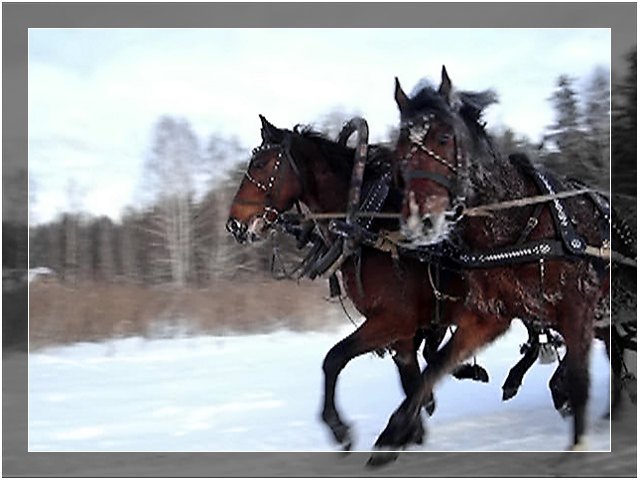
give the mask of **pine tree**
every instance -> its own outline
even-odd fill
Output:
[[[636,197],[637,153],[637,52],[635,48],[627,56],[627,71],[622,81],[616,87],[614,91],[616,94],[613,99],[612,126],[612,177],[615,188],[615,192]]]

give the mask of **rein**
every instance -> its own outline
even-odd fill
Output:
[[[506,201],[466,208],[462,212],[462,216],[468,216],[472,217],[479,216],[490,216],[492,211],[497,211],[542,203],[558,199],[581,195],[592,192],[597,192],[597,190],[585,188],[586,189],[574,190],[553,194],[539,195]],[[399,213],[379,212],[363,212],[354,212],[355,217],[390,219],[399,219],[403,216]],[[323,220],[326,219],[339,219],[347,217],[347,213],[335,212],[329,212],[325,213],[310,213],[302,214],[305,219]]]
[[[585,189],[574,190],[550,194],[540,195],[505,201],[469,208],[465,208],[462,213],[462,216],[468,216],[472,217],[483,216],[490,216],[492,211],[496,211],[548,202],[557,199],[566,198],[596,192],[594,189],[584,188]]]

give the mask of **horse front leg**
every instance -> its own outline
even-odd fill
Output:
[[[410,397],[420,388],[422,381],[421,373],[416,354],[417,353],[416,340],[397,341],[394,346],[396,351],[393,357],[394,362],[398,369],[403,390],[406,397]],[[412,431],[410,443],[422,444],[424,439],[424,428],[421,417],[419,415],[411,427]],[[432,415],[435,408],[435,401],[433,395],[430,395],[425,401],[423,405],[428,415]]]
[[[339,342],[329,350],[323,362],[324,382],[324,398],[321,419],[329,428],[336,442],[346,451],[351,449],[353,441],[351,430],[348,424],[344,422],[338,412],[335,402],[336,387],[339,374],[349,361],[362,354],[383,348],[394,342],[397,338],[395,332],[389,327],[394,322],[389,322],[380,316],[369,318],[354,332]],[[405,367],[401,373],[401,379],[403,372],[410,372],[410,367]],[[413,350],[415,359],[415,350],[411,342],[409,348]],[[412,382],[405,378],[404,382]]]
[[[398,450],[406,446],[410,440],[408,433],[419,414],[422,403],[433,391],[435,384],[442,378],[449,373],[460,363],[468,358],[479,348],[487,344],[508,330],[509,322],[494,320],[486,320],[469,311],[464,311],[457,322],[458,328],[444,347],[438,351],[422,374],[422,385],[411,397],[407,397],[393,414],[384,430],[375,443],[376,450]],[[387,452],[376,452],[369,458],[368,466],[380,466],[396,459],[397,453]]]
[[[436,323],[431,323],[428,327],[421,330],[421,334],[416,334],[416,338],[420,337],[420,339],[424,338],[425,344],[423,350],[423,357],[428,365],[431,362],[438,350],[446,334],[448,326]],[[433,392],[429,397],[425,399],[424,405],[425,409],[429,416],[432,416],[435,410],[436,404]],[[419,348],[420,342],[416,342],[416,350]],[[418,376],[421,374],[418,370]]]

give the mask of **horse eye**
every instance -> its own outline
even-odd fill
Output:
[[[268,158],[264,157],[260,158],[258,158],[253,161],[251,166],[256,169],[260,169],[264,168],[267,164],[269,160]]]
[[[452,136],[449,134],[441,134],[439,137],[439,141],[440,145],[445,145],[451,140]]]

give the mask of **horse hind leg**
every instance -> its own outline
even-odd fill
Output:
[[[514,397],[517,393],[522,383],[525,374],[535,362],[538,356],[539,350],[539,346],[535,344],[527,348],[523,356],[510,371],[502,387],[503,393],[502,400],[506,401]]]
[[[527,345],[523,346],[524,354],[522,358],[511,369],[502,387],[503,393],[502,400],[505,401],[514,397],[517,393],[522,383],[525,374],[535,362],[538,356],[540,347],[533,327],[525,323],[528,333],[528,341]]]
[[[423,356],[428,365],[432,361],[440,345],[446,334],[448,326],[439,324],[432,324],[425,332],[425,346],[423,350]],[[489,383],[489,376],[487,371],[480,365],[476,363],[474,358],[474,363],[463,363],[458,365],[451,373],[456,379],[461,380],[468,379],[485,383]],[[435,400],[432,394],[425,402],[425,406],[430,416],[435,408]]]
[[[619,410],[621,402],[623,384],[622,380],[623,360],[623,351],[620,337],[615,327],[611,327],[611,342],[608,337],[604,336],[604,340],[607,354],[611,365],[611,404],[609,413],[605,414],[605,418],[610,417],[614,419]]]
[[[554,372],[549,382],[549,389],[550,389],[554,406],[560,415],[564,418],[571,416],[573,412],[568,389],[567,380],[567,364],[565,358],[563,358]]]
[[[593,328],[590,322],[583,322],[580,327],[580,317],[575,315],[574,319],[579,321],[573,324],[574,328],[568,328],[564,335],[567,351],[563,361],[566,362],[566,382],[570,405],[573,412],[574,419],[573,442],[571,449],[581,448],[583,444],[586,430],[586,409],[588,400],[590,379],[589,374],[589,360],[591,344],[593,337]]]

